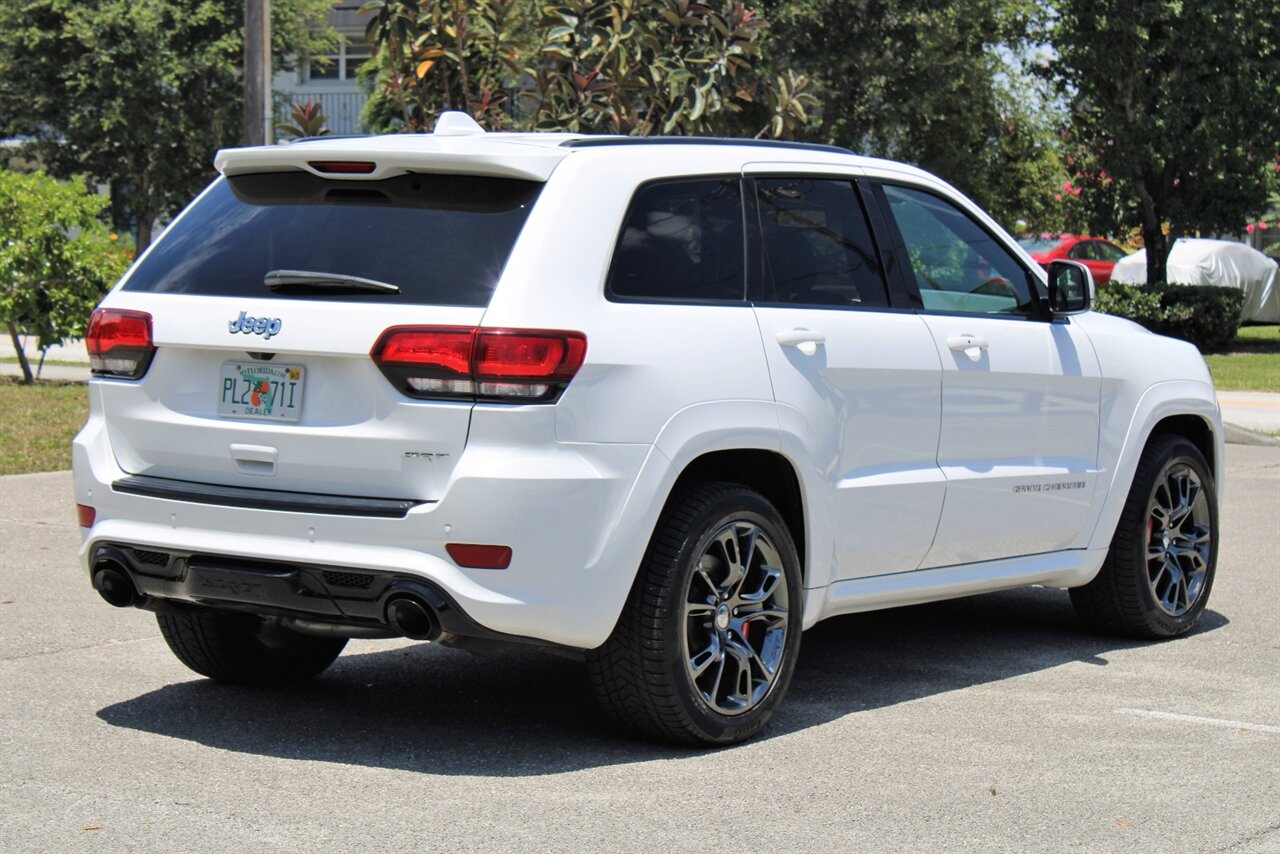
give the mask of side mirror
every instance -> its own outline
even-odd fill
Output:
[[[1086,266],[1077,262],[1065,260],[1056,260],[1050,263],[1048,274],[1049,309],[1055,315],[1078,314],[1089,310],[1096,292],[1092,274]]]

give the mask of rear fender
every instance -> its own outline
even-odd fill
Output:
[[[645,460],[622,510],[616,527],[597,565],[612,568],[612,591],[602,599],[611,603],[610,624],[616,624],[663,510],[682,473],[694,461],[705,454],[733,450],[760,450],[777,452],[779,448],[777,413],[773,401],[732,400],[701,403],[681,409],[667,421],[656,438],[653,450]]]

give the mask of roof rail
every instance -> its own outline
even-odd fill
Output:
[[[687,136],[657,136],[641,137],[619,136],[595,136],[568,140],[560,144],[563,148],[583,148],[640,145],[693,145],[762,147],[780,149],[794,149],[853,155],[853,150],[839,146],[819,143],[737,138]]]
[[[371,136],[370,134],[325,134],[327,135],[300,137],[288,141],[289,144],[295,144],[322,141],[327,141],[347,139],[359,139]]]

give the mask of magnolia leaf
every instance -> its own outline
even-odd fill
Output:
[[[417,66],[416,73],[417,78],[420,79],[424,78],[425,76],[435,64],[435,60],[427,60],[422,62]]]
[[[665,134],[670,134],[677,126],[682,106],[672,112],[671,116],[666,121],[663,125],[662,132]]]
[[[702,117],[707,105],[706,98],[703,89],[699,88],[694,90],[694,99],[692,108],[689,116],[692,121],[696,121]]]

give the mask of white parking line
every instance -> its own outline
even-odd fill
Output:
[[[1239,729],[1267,733],[1280,734],[1280,726],[1276,726],[1230,720],[1187,715],[1156,711],[1127,708],[1114,709],[1116,714],[1123,714],[1179,722],[1234,729]]]

